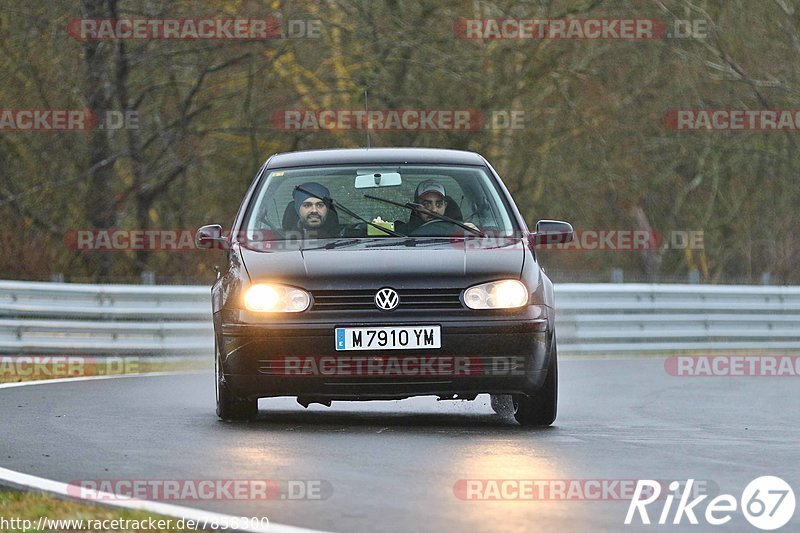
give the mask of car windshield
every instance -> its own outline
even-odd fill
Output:
[[[434,237],[475,235],[481,232],[510,235],[517,229],[495,181],[485,168],[472,166],[414,165],[361,165],[296,168],[270,171],[262,180],[249,205],[242,229],[248,241],[274,240],[363,238]],[[465,224],[467,228],[442,219],[437,216]],[[332,202],[322,198],[327,193]],[[388,228],[385,233],[379,227]]]

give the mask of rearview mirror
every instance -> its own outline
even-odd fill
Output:
[[[536,223],[535,233],[529,234],[529,241],[531,245],[552,244],[560,244],[572,242],[574,233],[573,228],[570,223],[554,220],[541,220]]]
[[[402,184],[402,179],[400,174],[396,172],[373,172],[369,173],[360,173],[356,176],[354,185],[356,189],[373,188],[381,187],[398,186]]]
[[[226,242],[226,238],[222,234],[222,227],[218,224],[211,225],[207,225],[200,227],[197,231],[195,238],[197,247],[201,249],[217,248],[215,245]]]

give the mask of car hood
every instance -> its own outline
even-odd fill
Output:
[[[469,284],[503,278],[519,279],[527,251],[522,241],[518,239],[486,244],[477,239],[399,241],[391,242],[376,239],[347,243],[339,248],[321,249],[313,245],[307,249],[273,251],[241,247],[242,260],[252,281],[270,281],[297,284],[309,289],[350,288],[369,288],[387,284],[399,287],[462,287]]]

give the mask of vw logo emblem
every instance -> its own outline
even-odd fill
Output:
[[[376,305],[379,309],[389,311],[395,309],[399,304],[399,296],[397,292],[390,288],[383,288],[378,291],[375,296],[374,301]]]

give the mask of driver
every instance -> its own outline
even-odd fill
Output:
[[[423,208],[415,213],[416,216],[412,216],[407,224],[400,223],[400,230],[404,233],[409,234],[421,226],[421,225],[436,219],[431,213],[438,215],[445,215],[448,205],[446,190],[442,184],[434,180],[427,180],[420,183],[415,190],[414,202],[420,204]],[[479,229],[474,224],[467,222],[465,224],[475,229]]]
[[[424,210],[440,215],[444,215],[448,204],[444,187],[439,183],[433,180],[428,180],[420,183],[416,189],[414,201],[422,205],[426,209],[419,211],[419,216],[424,223],[435,218],[424,211]]]
[[[336,213],[327,206],[323,198],[330,198],[330,191],[324,186],[315,182],[307,182],[294,189],[292,194],[295,210],[298,216],[298,229],[302,231],[303,238],[332,238],[338,235],[340,228],[331,213]]]

